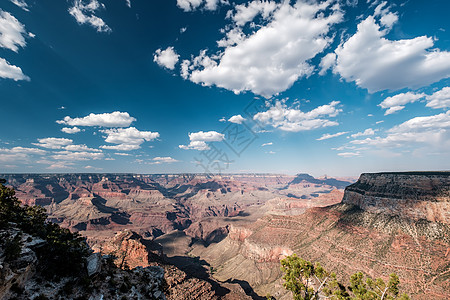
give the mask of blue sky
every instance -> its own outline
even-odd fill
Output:
[[[3,0],[0,7],[0,172],[124,172],[147,173],[201,172],[222,173],[245,172],[296,173],[305,172],[315,175],[353,176],[364,172],[414,170],[450,170],[450,46],[448,13],[450,5],[449,1],[290,1],[156,0],[69,0],[65,1]]]

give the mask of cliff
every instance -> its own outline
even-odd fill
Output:
[[[425,219],[431,221],[436,221],[450,225],[450,172],[404,172],[402,173],[368,173],[362,174],[357,182],[347,187],[344,194],[343,203],[355,205],[366,211],[376,213],[382,213],[401,216],[405,218],[411,218],[415,220]]]

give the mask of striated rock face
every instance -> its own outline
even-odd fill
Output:
[[[372,174],[368,173],[362,174],[358,181],[346,188],[343,199],[343,203],[351,204],[359,206],[363,210],[376,213],[383,213],[391,215],[397,215],[416,220],[423,219],[450,224],[450,172],[407,172],[403,173],[376,173]]]
[[[161,246],[153,241],[144,239],[144,238],[135,232],[128,230],[123,230],[125,231],[118,232],[111,241],[103,243],[101,250],[103,253],[112,254],[116,257],[115,264],[120,268],[124,268],[125,266],[132,269],[138,267],[147,267],[151,265],[150,262],[154,261],[163,255]]]

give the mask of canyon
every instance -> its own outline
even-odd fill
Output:
[[[450,226],[450,172],[406,172],[402,173],[365,173],[357,180],[345,178],[315,178],[307,174],[299,174],[295,176],[270,174],[233,174],[211,177],[200,174],[147,175],[117,174],[3,174],[9,185],[15,188],[17,197],[25,204],[39,204],[45,208],[51,220],[85,236],[92,249],[103,254],[121,253],[122,260],[129,268],[150,266],[163,258],[166,273],[186,274],[177,277],[191,279],[184,283],[193,291],[200,291],[209,297],[243,299],[247,297],[259,300],[263,295],[270,294],[277,299],[292,299],[291,294],[283,290],[279,260],[294,253],[308,260],[319,262],[330,271],[336,272],[341,281],[360,270],[372,277],[387,278],[392,271],[398,274],[402,283],[400,287],[415,299],[448,299],[450,287]],[[180,296],[184,288],[177,289],[173,283],[174,295]]]

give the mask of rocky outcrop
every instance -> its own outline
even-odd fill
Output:
[[[114,266],[111,262],[111,258],[107,256],[102,257],[98,252],[87,257],[84,274],[75,273],[54,279],[43,275],[40,269],[45,262],[40,258],[39,249],[47,243],[46,241],[26,233],[13,227],[0,231],[0,299],[35,299],[39,297],[43,299],[119,299],[123,298],[130,299],[166,299],[165,272],[160,266],[137,267],[132,270],[123,270]],[[14,241],[13,246],[9,241]]]
[[[135,232],[128,230],[119,232],[109,241],[102,243],[101,247],[96,246],[96,250],[99,250],[103,253],[114,255],[115,259],[115,264],[120,268],[125,268],[148,267],[153,262],[160,259],[163,254],[161,246],[155,242],[145,239]]]
[[[368,173],[362,174],[357,182],[347,187],[343,199],[343,203],[351,204],[359,206],[363,210],[375,213],[383,213],[391,215],[396,215],[416,220],[423,219],[450,224],[450,172],[406,172],[402,173]]]

